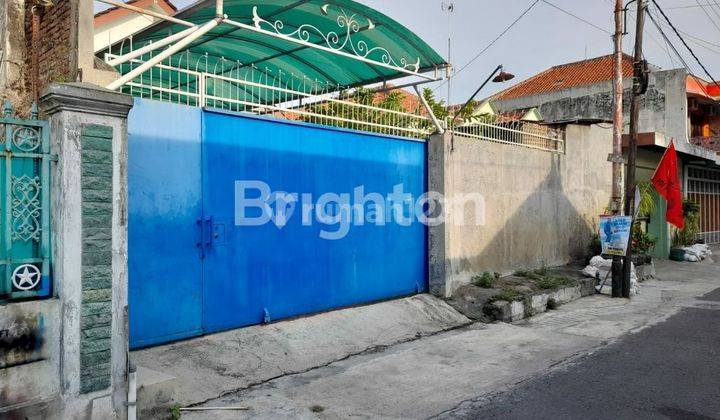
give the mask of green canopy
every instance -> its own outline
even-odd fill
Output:
[[[199,66],[209,73],[236,75],[242,70],[252,70],[256,75],[250,76],[254,81],[284,85],[286,77],[317,82],[311,91],[332,91],[331,86],[343,88],[360,86],[407,76],[408,72],[417,73],[439,70],[447,65],[443,58],[415,34],[391,18],[373,9],[351,0],[224,0],[224,12],[230,20],[255,27],[280,36],[275,36],[223,23],[191,44],[184,53],[170,60],[171,64],[190,68]],[[132,36],[132,49],[136,49],[188,28],[178,24],[162,21]],[[202,0],[177,13],[174,17],[201,25],[215,17],[215,0]],[[112,53],[124,53],[131,50],[127,41],[112,48]],[[268,74],[280,79],[277,83],[273,80],[268,81]],[[131,68],[120,66],[119,70],[125,74]],[[316,48],[303,42],[319,46],[325,49]],[[330,50],[343,51],[343,56]],[[367,61],[360,61],[354,57],[362,57]],[[295,38],[296,42],[281,37]]]

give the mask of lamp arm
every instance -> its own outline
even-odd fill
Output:
[[[503,65],[498,65],[494,71],[490,75],[480,86],[454,116],[453,121],[467,108],[478,94],[486,85],[498,72],[502,70]]]

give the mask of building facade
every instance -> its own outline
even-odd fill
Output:
[[[641,97],[640,106],[637,181],[649,181],[670,141],[673,140],[681,158],[681,173],[686,187],[684,193],[689,198],[696,197],[697,189],[715,191],[716,185],[714,179],[718,156],[709,146],[717,140],[719,115],[718,100],[720,92],[717,88],[682,69],[663,70],[651,65],[647,92]],[[491,99],[494,106],[502,112],[537,108],[545,123],[578,122],[604,123],[609,131],[613,120],[613,55],[608,55],[587,60],[555,66],[494,95]],[[666,258],[672,245],[672,233],[664,219],[665,203],[658,197],[658,206],[647,222],[647,231],[658,239],[654,252],[657,257]],[[704,216],[701,224],[702,238],[710,242],[720,241],[720,208],[714,200],[699,200]],[[629,114],[632,79],[632,57],[625,55],[622,64],[624,92],[623,117],[624,132],[629,133]],[[688,182],[688,172],[697,174],[692,181]],[[627,147],[627,135],[623,142]]]

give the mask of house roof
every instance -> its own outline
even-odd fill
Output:
[[[688,75],[686,82],[686,87],[687,93],[691,95],[703,97],[716,100],[720,98],[720,85],[710,82],[704,80],[692,75]]]
[[[118,7],[111,7],[94,15],[94,24],[96,27],[108,24],[126,15],[135,14],[135,12]],[[169,15],[173,15],[177,10],[176,6],[168,0],[126,0],[125,3],[141,8],[146,9],[155,4],[163,10]]]
[[[614,55],[607,55],[586,60],[555,66],[494,95],[492,99],[498,100],[512,99],[553,92],[575,87],[591,85],[613,80]],[[623,54],[622,66],[623,76],[630,78],[633,74],[633,57]]]

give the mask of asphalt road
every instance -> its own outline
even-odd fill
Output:
[[[506,392],[464,403],[456,409],[441,416],[443,418],[483,419],[487,418],[508,419],[693,419],[699,420],[720,419],[720,288],[698,299],[705,302],[701,308],[685,308],[665,321],[625,337],[563,368],[530,380]]]

